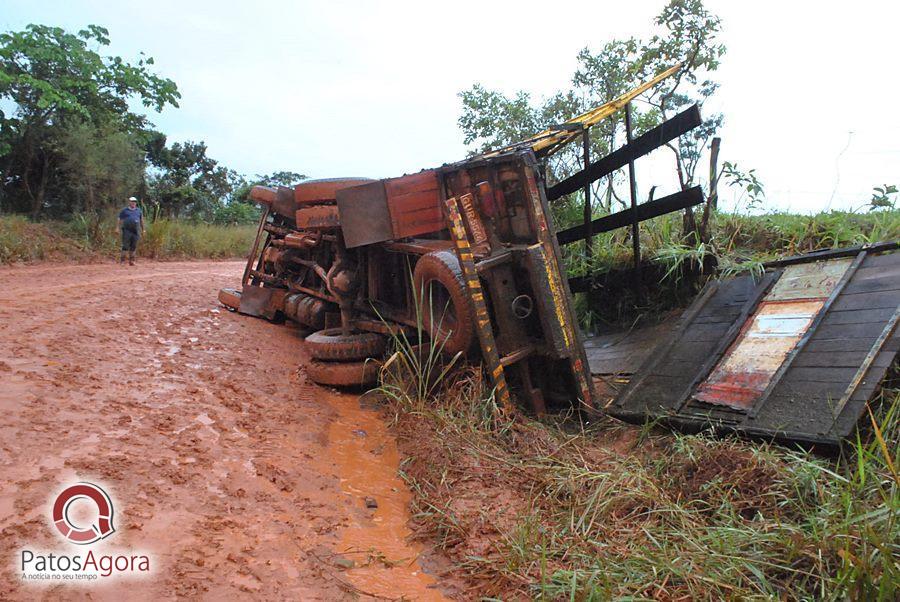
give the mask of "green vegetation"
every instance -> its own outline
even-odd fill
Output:
[[[633,427],[612,419],[559,415],[538,419],[501,413],[480,368],[440,359],[439,350],[398,335],[376,391],[383,398],[405,457],[401,470],[414,495],[413,520],[418,535],[438,547],[452,562],[447,577],[469,598],[499,599],[600,600],[700,599],[894,600],[900,579],[900,392],[896,372],[861,424],[855,440],[830,458],[800,448],[728,438],[670,433],[651,424]],[[645,230],[645,248],[677,272],[679,264],[714,253],[734,269],[751,269],[762,260],[822,248],[900,238],[900,211],[861,214],[831,213],[808,216],[781,214],[754,216],[713,214],[711,242],[691,248],[678,244],[680,220],[672,216],[651,222]],[[595,248],[603,269],[629,262],[630,245],[622,232],[604,235]]]
[[[66,222],[56,221],[34,222],[23,216],[0,216],[0,264],[37,261],[99,261],[117,256],[120,243],[113,219],[97,222],[82,218]],[[138,257],[160,259],[241,258],[245,256],[255,235],[256,227],[248,225],[229,226],[181,221],[162,218],[147,223],[147,231],[138,248]]]
[[[577,67],[571,78],[571,86],[537,102],[524,89],[511,97],[478,84],[461,92],[462,113],[458,121],[465,142],[473,152],[490,150],[520,141],[552,125],[561,123],[617,97],[679,63],[682,67],[678,72],[641,96],[641,102],[631,102],[634,135],[638,135],[696,103],[701,104],[712,96],[718,88],[714,76],[726,51],[721,39],[721,20],[706,9],[701,0],[669,0],[652,22],[656,32],[645,40],[632,38],[610,40],[595,50],[586,47],[577,55]],[[709,114],[702,124],[659,153],[670,153],[675,172],[682,188],[699,183],[702,155],[723,122],[722,114]],[[593,125],[589,131],[591,155],[595,160],[624,144],[626,135],[623,119],[620,114]],[[619,171],[591,185],[598,214],[608,213],[627,203],[625,172]],[[581,144],[570,144],[549,158],[547,166],[548,178],[552,183],[571,175],[582,167]],[[686,233],[698,229],[688,216],[684,229]],[[576,192],[560,203],[574,207]]]
[[[234,224],[254,222],[260,215],[247,196],[253,183],[292,185],[306,176],[286,171],[246,178],[208,156],[204,141],[168,142],[165,134],[156,130],[148,117],[130,108],[139,105],[150,111],[177,108],[180,94],[174,81],[154,73],[154,59],[142,53],[135,62],[102,54],[110,44],[109,31],[94,24],[74,34],[58,27],[31,24],[22,31],[0,33],[0,214],[27,214],[33,219],[86,220],[95,224],[124,203],[129,196],[138,196],[145,210],[156,215],[220,224]]]
[[[447,378],[439,393],[428,399],[393,396],[390,407],[402,447],[409,455],[401,469],[414,494],[414,520],[420,533],[438,545],[453,561],[453,576],[462,579],[468,596],[561,600],[726,599],[893,600],[900,582],[900,483],[896,468],[900,463],[900,390],[883,391],[884,403],[873,422],[881,427],[877,437],[870,426],[838,459],[821,458],[804,451],[736,440],[662,433],[651,427],[631,427],[609,419],[579,425],[570,420],[499,416],[479,371],[460,371]]]
[[[653,259],[674,266],[688,259],[707,254],[716,256],[722,269],[733,271],[755,268],[761,262],[824,248],[833,248],[900,239],[900,210],[857,213],[836,211],[811,215],[776,213],[760,215],[714,213],[711,218],[710,239],[707,243],[687,244],[681,236],[682,215],[669,215],[641,223],[641,245],[644,258]],[[570,274],[575,276],[629,266],[632,260],[632,250],[629,229],[623,229],[594,236],[591,262],[585,261],[584,244],[572,244],[564,249]]]

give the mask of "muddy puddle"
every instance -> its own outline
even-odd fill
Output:
[[[339,477],[341,492],[349,509],[350,522],[341,530],[335,565],[343,568],[342,575],[359,593],[396,599],[401,597],[412,600],[447,600],[436,588],[437,579],[423,571],[419,560],[423,547],[409,540],[411,535],[408,525],[411,493],[397,473],[401,458],[395,442],[377,411],[361,408],[358,396],[330,393],[327,400],[337,414],[328,431],[328,452],[322,461]]]

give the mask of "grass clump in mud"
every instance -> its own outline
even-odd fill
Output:
[[[896,473],[900,452],[900,390],[886,390],[877,421],[880,436],[863,436],[836,460],[770,444],[663,433],[602,418],[589,425],[566,416],[537,420],[498,412],[479,369],[460,366],[427,395],[396,387],[387,376],[396,433],[407,458],[401,468],[414,494],[413,512],[416,531],[444,551],[454,565],[447,578],[463,582],[462,598],[606,600],[613,599],[895,599],[900,573],[900,484]]]

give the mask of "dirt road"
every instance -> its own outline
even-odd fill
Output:
[[[432,578],[416,561],[421,549],[406,542],[408,492],[396,475],[398,456],[394,442],[374,412],[360,409],[357,399],[307,384],[300,368],[306,359],[296,330],[228,312],[215,301],[218,288],[238,282],[241,262],[193,262],[189,263],[144,263],[132,268],[115,265],[17,267],[0,270],[0,598],[167,599],[182,595],[218,599],[247,595],[268,599],[340,599],[367,593],[417,599],[440,599]],[[85,547],[64,542],[50,519],[51,502],[64,487],[81,480],[103,485],[115,503],[115,533],[91,547],[111,553],[147,553],[153,562],[150,577],[107,579],[102,584],[22,582],[19,553],[23,548],[83,553]],[[365,508],[364,497],[375,497],[378,509]]]

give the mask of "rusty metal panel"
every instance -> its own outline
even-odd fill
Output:
[[[350,248],[391,240],[394,236],[392,224],[387,204],[387,197],[384,182],[379,180],[364,185],[338,191],[336,197],[342,224],[342,231],[346,246]]]
[[[243,314],[270,319],[274,318],[278,312],[283,310],[284,306],[284,301],[287,291],[283,289],[245,285],[241,291],[238,312]]]
[[[694,397],[700,401],[737,408],[749,408],[766,389],[774,375],[790,352],[796,345],[824,304],[824,300],[779,303],[775,302],[763,302],[757,312],[746,324],[738,339],[706,380],[698,387]]]
[[[787,301],[795,299],[807,299],[826,298],[833,290],[853,260],[851,258],[805,264],[798,264],[787,267],[766,298],[769,301]]]
[[[339,212],[337,207],[333,205],[317,205],[306,207],[299,209],[295,212],[295,221],[299,229],[309,229],[316,230],[335,229],[340,228],[341,224],[339,217]]]
[[[336,197],[342,220],[343,234],[348,248],[411,237],[441,231],[447,228],[442,209],[437,175],[435,171],[425,171],[417,174],[378,181],[365,185],[338,191]]]
[[[275,212],[290,219],[294,218],[297,207],[296,203],[294,199],[293,189],[279,185],[272,207]]]

